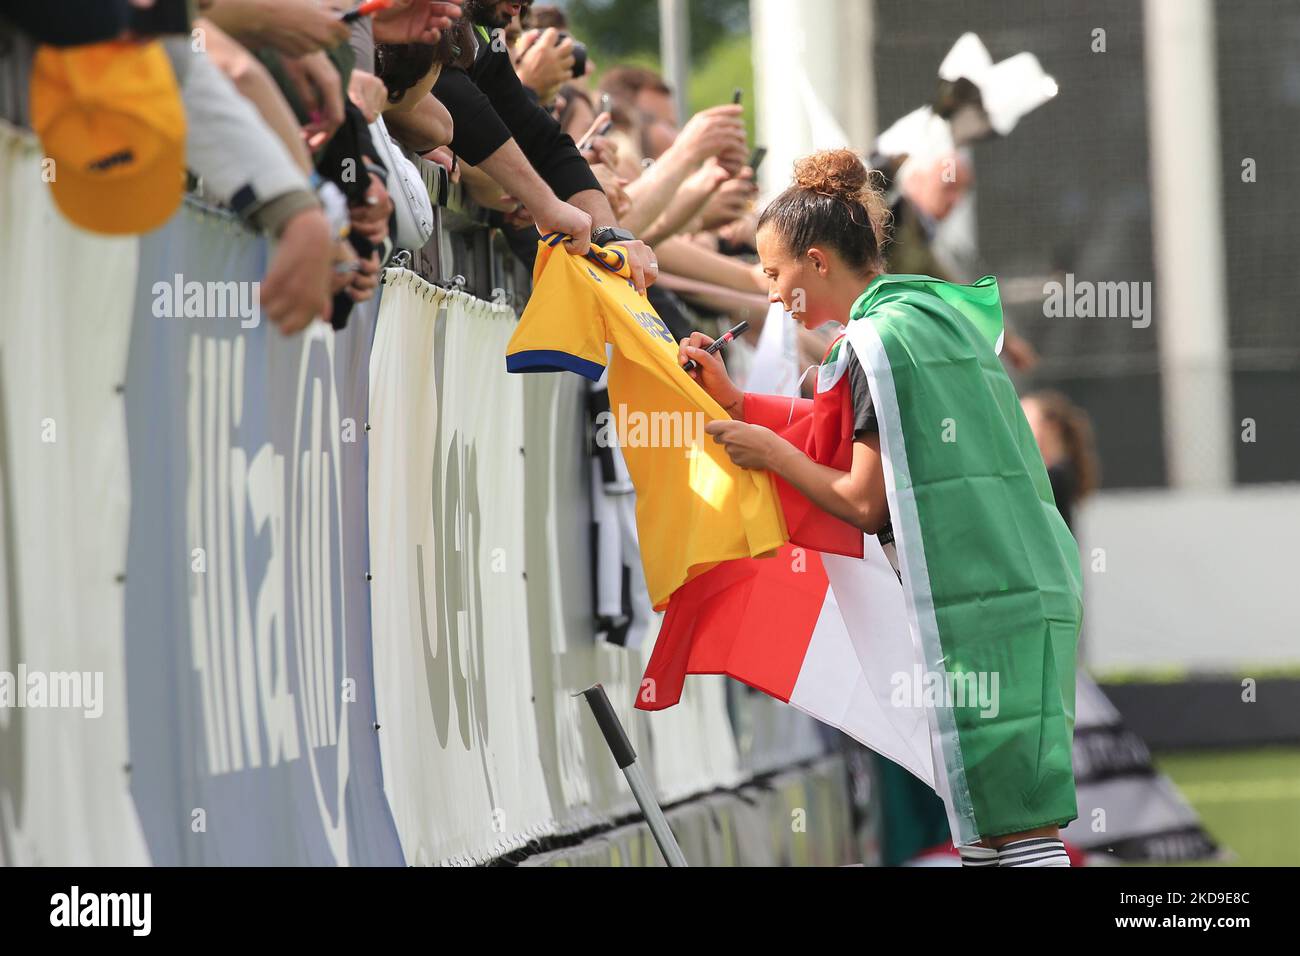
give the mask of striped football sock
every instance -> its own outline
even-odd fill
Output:
[[[1067,867],[1071,865],[1062,841],[1056,838],[1041,837],[1021,840],[1005,844],[998,849],[998,865],[1003,867],[1014,866],[1039,867]]]
[[[977,845],[966,845],[957,847],[961,859],[962,867],[996,867],[998,863],[998,851],[994,848]]]

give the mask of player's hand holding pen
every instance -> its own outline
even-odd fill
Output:
[[[682,340],[679,349],[679,361],[688,375],[703,387],[708,394],[723,407],[732,418],[741,418],[743,409],[743,391],[736,386],[729,377],[719,354],[722,347],[748,328],[745,322],[715,340],[701,332],[693,332],[690,337]]]

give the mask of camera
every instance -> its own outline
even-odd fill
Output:
[[[588,54],[586,46],[582,42],[575,40],[573,46],[574,63],[572,75],[575,79],[584,76],[588,70]],[[557,46],[571,35],[566,32],[559,32],[556,41]]]

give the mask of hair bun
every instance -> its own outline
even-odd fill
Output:
[[[819,152],[797,161],[795,167],[795,183],[798,187],[845,201],[852,204],[862,204],[869,185],[869,171],[859,156],[847,148]]]
[[[859,225],[869,225],[874,235],[878,248],[883,248],[888,239],[889,225],[892,219],[882,191],[883,177],[869,168],[858,154],[848,149],[836,149],[817,152],[795,162],[795,188],[842,201],[852,209],[862,209],[866,216]]]

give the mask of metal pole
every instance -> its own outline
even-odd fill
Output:
[[[596,684],[582,693],[591,707],[593,714],[618,765],[623,772],[665,860],[670,867],[687,867],[687,862],[651,789],[636,761],[636,754],[601,684]]]
[[[687,87],[690,67],[689,0],[659,0],[661,61],[666,82],[672,87],[679,123],[684,123],[688,117],[687,108]]]
[[[1232,405],[1227,345],[1227,309],[1224,270],[1216,85],[1214,8],[1210,0],[1146,0],[1144,11],[1150,161],[1156,276],[1156,332],[1160,358],[1165,441],[1170,486],[1177,488],[1222,489],[1231,483],[1234,469],[1230,419]]]
[[[869,152],[876,135],[874,55],[874,4],[865,0],[800,0],[796,16],[792,16],[789,0],[750,0],[750,13],[755,91],[752,103],[757,122],[757,143],[769,149],[759,180],[764,202],[788,186],[795,161],[822,147],[843,146]],[[822,110],[844,131],[844,142],[833,143],[815,129],[806,94],[811,90]],[[834,23],[834,30],[824,30],[820,25]],[[898,117],[884,117],[889,123]]]

